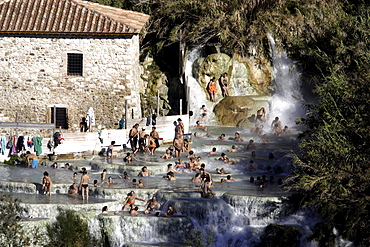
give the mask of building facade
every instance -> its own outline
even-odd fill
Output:
[[[150,16],[144,14],[110,7],[80,0],[0,0],[0,90],[1,94],[0,109],[0,121],[40,123],[52,123],[56,122],[56,126],[73,131],[78,130],[82,118],[86,116],[87,112],[90,107],[94,110],[95,122],[94,129],[109,128],[117,128],[117,123],[126,113],[124,109],[128,109],[127,116],[137,118],[141,116],[139,88],[139,34]]]

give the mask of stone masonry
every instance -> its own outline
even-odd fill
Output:
[[[95,129],[110,128],[117,128],[116,125],[125,113],[125,99],[128,103],[128,117],[141,118],[139,87],[138,83],[139,73],[139,35],[106,36],[66,35],[22,35],[22,36],[4,34],[0,36],[0,90],[1,95],[0,108],[0,121],[14,122],[18,113],[18,122],[51,123],[51,106],[67,108],[68,130],[73,131],[78,130],[81,118],[85,116],[89,107],[93,107],[96,119]],[[78,53],[83,55],[83,76],[67,76],[67,53]]]

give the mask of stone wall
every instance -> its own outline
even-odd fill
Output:
[[[96,125],[93,129],[108,128],[115,128],[119,120],[125,113],[125,101],[128,100],[128,117],[141,117],[139,86],[138,82],[139,74],[139,39],[138,35],[114,37],[107,36],[101,37],[83,36],[9,36],[1,35],[0,40],[0,91],[1,95],[0,108],[0,121],[14,122],[18,114],[18,122],[51,123],[51,110],[52,106],[67,108],[68,122],[68,129],[74,131],[78,129],[81,118],[85,116],[89,107],[93,107],[96,119]],[[83,76],[67,76],[67,53],[83,53]]]

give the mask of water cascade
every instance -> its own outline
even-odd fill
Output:
[[[300,117],[304,116],[304,109],[301,102],[303,98],[301,92],[300,72],[293,60],[289,58],[284,50],[278,51],[273,37],[268,33],[272,55],[272,59],[274,80],[274,92],[271,98],[270,97],[271,107],[269,117],[270,122],[276,117],[278,117],[284,125],[291,127],[295,126],[295,120]]]
[[[212,107],[212,104],[207,98],[206,92],[204,90],[197,81],[194,74],[194,68],[196,60],[200,58],[201,48],[192,49],[187,56],[185,67],[185,72],[187,80],[187,84],[190,89],[189,96],[189,106],[191,111],[193,111],[193,116],[190,117],[190,125],[194,125],[196,121],[200,118],[201,114],[201,105],[205,105],[209,112],[208,117],[207,123],[214,122],[213,114],[211,114],[210,107]]]
[[[174,165],[177,159],[165,160],[159,158],[170,145],[164,144],[158,149],[156,155],[137,154],[133,163],[127,164],[120,157],[109,160],[105,157],[96,156],[90,161],[69,161],[74,170],[52,169],[50,162],[36,169],[28,169],[24,167],[0,166],[0,184],[0,190],[4,193],[10,192],[21,199],[26,210],[23,223],[32,229],[38,222],[40,227],[56,219],[58,207],[73,209],[84,215],[88,219],[91,233],[98,237],[105,237],[110,246],[118,247],[127,246],[180,246],[193,230],[199,229],[203,235],[213,237],[217,247],[232,246],[256,246],[261,242],[260,237],[267,225],[271,223],[283,222],[304,228],[304,232],[310,232],[310,227],[303,220],[305,216],[296,215],[290,218],[283,218],[280,212],[284,212],[282,199],[289,194],[278,187],[277,180],[282,179],[290,172],[291,160],[291,151],[297,150],[297,132],[280,137],[271,136],[271,143],[263,145],[259,136],[252,134],[248,131],[229,127],[211,126],[216,123],[211,113],[213,105],[207,98],[206,94],[193,75],[194,65],[201,53],[201,49],[195,49],[189,53],[186,66],[187,82],[190,89],[190,110],[195,111],[189,122],[194,123],[199,119],[201,106],[206,105],[209,110],[209,118],[207,122],[209,129],[198,138],[192,137],[191,148],[206,165],[206,170],[212,174],[215,198],[202,198],[198,184],[189,181],[198,171],[176,172],[177,181],[169,181],[164,179],[168,162]],[[136,216],[130,216],[127,211],[122,211],[122,202],[132,189],[138,197],[147,200],[156,195],[160,204],[159,217],[154,214],[144,215],[145,202],[137,201],[140,214]],[[72,180],[73,171],[80,171],[82,167],[86,167],[90,176],[90,200],[83,202],[80,196],[71,196],[66,193],[72,182],[80,182]],[[287,98],[280,92],[288,92],[298,97],[300,95],[289,88],[279,89],[278,85],[275,94],[271,99],[271,114],[280,116],[284,125],[288,124],[298,111],[297,109],[288,113],[280,98]],[[285,76],[300,75],[285,71],[293,66],[285,56],[274,53],[274,67],[279,68],[275,72],[275,83],[288,81]],[[43,170],[48,171],[53,180],[53,194],[50,198],[41,193],[40,186]],[[92,181],[99,180],[103,169],[107,170],[107,177],[112,176],[116,184],[92,186]],[[256,178],[264,175],[268,178],[267,187],[260,187],[248,180],[252,176]],[[226,168],[235,182],[219,183],[228,175],[215,173],[216,168]],[[230,166],[217,158],[225,151],[231,160],[235,160],[236,164]],[[179,213],[173,217],[163,217],[169,204],[174,206]],[[149,177],[136,176],[144,165],[153,175]],[[255,156],[245,147],[250,139],[255,140]],[[237,142],[232,141],[235,131],[239,131],[245,141]],[[143,180],[145,187],[139,187],[131,184],[133,178]],[[256,163],[256,170],[246,170],[251,159]],[[118,177],[126,170],[132,178],[128,180]],[[103,206],[109,206],[109,215],[100,214]],[[225,133],[227,140],[217,140],[220,133]],[[215,155],[208,154],[214,146],[219,154]],[[239,152],[227,152],[233,144]],[[298,78],[289,79],[290,86],[297,82]],[[182,154],[183,161],[188,162],[185,154]],[[26,218],[31,215],[36,218],[32,220]],[[290,98],[287,105],[295,102]],[[191,132],[200,131],[191,127]],[[280,112],[276,109],[285,110]]]

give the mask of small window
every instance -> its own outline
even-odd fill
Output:
[[[68,121],[67,108],[59,107],[55,107],[56,111],[56,115],[54,116],[54,107],[51,107],[51,123],[54,123],[54,118],[55,116],[56,122],[56,128],[62,127],[60,128],[64,129],[68,129]]]
[[[83,54],[73,53],[68,53],[67,56],[67,75],[74,76],[82,76],[83,74]]]

